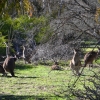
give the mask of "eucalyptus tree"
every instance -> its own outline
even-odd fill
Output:
[[[14,23],[13,22],[15,21],[10,21],[17,18],[18,16],[22,15],[26,15],[30,17],[32,16],[33,10],[34,9],[29,0],[0,0],[0,16],[1,14],[0,19],[0,23],[1,21],[0,26],[0,31],[2,35],[2,37],[5,36],[5,41],[9,43],[7,43],[9,47],[9,49],[12,44],[12,40],[14,35],[14,25],[13,27]],[[4,42],[3,40],[2,43]]]
[[[1,14],[3,18],[5,16],[9,16],[13,17],[11,18],[16,17],[21,14],[23,15],[29,13],[30,11],[31,9],[32,11],[32,6],[29,0],[2,0],[0,3],[0,16]]]

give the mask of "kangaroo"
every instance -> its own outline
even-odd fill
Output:
[[[61,70],[61,68],[58,63],[59,62],[54,62],[54,65],[51,66],[51,70]]]
[[[62,69],[59,65],[57,61],[54,61],[54,63],[51,67],[51,69],[49,73],[48,74],[53,70],[62,70]]]
[[[95,51],[91,51],[85,54],[84,59],[84,67],[86,67],[88,63],[89,64],[93,64],[93,61],[96,60],[96,59],[100,53],[100,49],[99,47],[97,52]],[[92,65],[91,67],[93,67]],[[90,66],[89,65],[89,67],[90,67]]]
[[[14,78],[15,75],[14,74],[15,62],[17,58],[16,57],[8,56],[7,57],[4,62],[3,65],[3,67],[5,71],[10,73]]]
[[[28,53],[28,52],[25,46],[23,46],[23,57],[22,57],[24,60],[26,65],[26,62],[31,63],[31,59],[32,53]]]
[[[79,71],[81,67],[81,63],[79,55],[79,50],[78,49],[74,49],[74,54],[72,60],[70,62],[70,67],[72,70],[74,74],[79,75],[80,75],[80,72]],[[75,71],[75,72],[74,73],[74,71]]]

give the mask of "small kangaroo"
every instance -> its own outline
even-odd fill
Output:
[[[93,61],[97,58],[100,53],[100,49],[99,47],[97,52],[95,51],[91,51],[85,54],[84,59],[84,67],[86,67],[88,63],[89,64],[93,64]],[[92,65],[91,67],[93,67]],[[90,66],[89,65],[89,67],[90,67]]]
[[[53,70],[62,70],[62,69],[59,65],[57,61],[54,61],[54,63],[51,67],[51,69],[48,73],[48,74]]]
[[[61,70],[61,68],[58,63],[59,62],[54,62],[54,65],[51,66],[51,70]]]
[[[14,78],[15,75],[14,74],[15,62],[17,58],[16,57],[8,56],[7,57],[4,62],[3,65],[3,67],[5,71],[10,73]]]
[[[78,49],[74,49],[74,54],[72,60],[70,62],[70,67],[72,70],[74,74],[79,75],[80,75],[79,71],[81,67],[81,63],[79,55],[79,50]],[[75,71],[75,72],[74,73],[74,71]]]

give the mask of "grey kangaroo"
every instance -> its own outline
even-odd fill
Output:
[[[100,53],[100,48],[98,48],[98,51],[91,51],[85,54],[84,59],[84,67],[88,66],[86,65],[89,64],[93,64],[93,61],[96,60],[96,59]],[[89,67],[90,67],[90,66],[89,65]]]
[[[3,67],[5,71],[10,73],[13,77],[15,76],[14,71],[15,66],[15,62],[17,58],[16,57],[8,56],[7,57],[4,62],[3,65]]]
[[[72,70],[74,74],[79,75],[80,75],[80,72],[79,71],[81,67],[81,63],[79,55],[79,50],[78,49],[74,49],[74,54],[71,61],[70,62],[70,67]]]

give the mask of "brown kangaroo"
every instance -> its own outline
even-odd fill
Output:
[[[17,58],[16,57],[8,56],[7,57],[4,62],[3,65],[3,67],[5,71],[10,73],[14,78],[15,75],[14,74],[15,62]]]
[[[62,70],[62,69],[59,65],[57,61],[54,61],[54,63],[51,67],[51,69],[48,74],[53,70]]]
[[[97,58],[100,53],[100,49],[99,47],[97,52],[95,51],[91,51],[85,54],[84,59],[84,67],[86,67],[88,63],[89,64],[93,64],[93,61]],[[90,67],[90,66],[89,65],[89,67]]]
[[[58,63],[59,62],[54,62],[54,65],[51,66],[51,70],[61,70],[61,68]]]
[[[72,70],[74,74],[79,75],[80,75],[80,72],[79,71],[81,67],[81,63],[79,55],[79,50],[78,49],[74,49],[74,54],[72,60],[70,62],[70,67]],[[74,73],[74,71],[75,71],[75,72]]]

